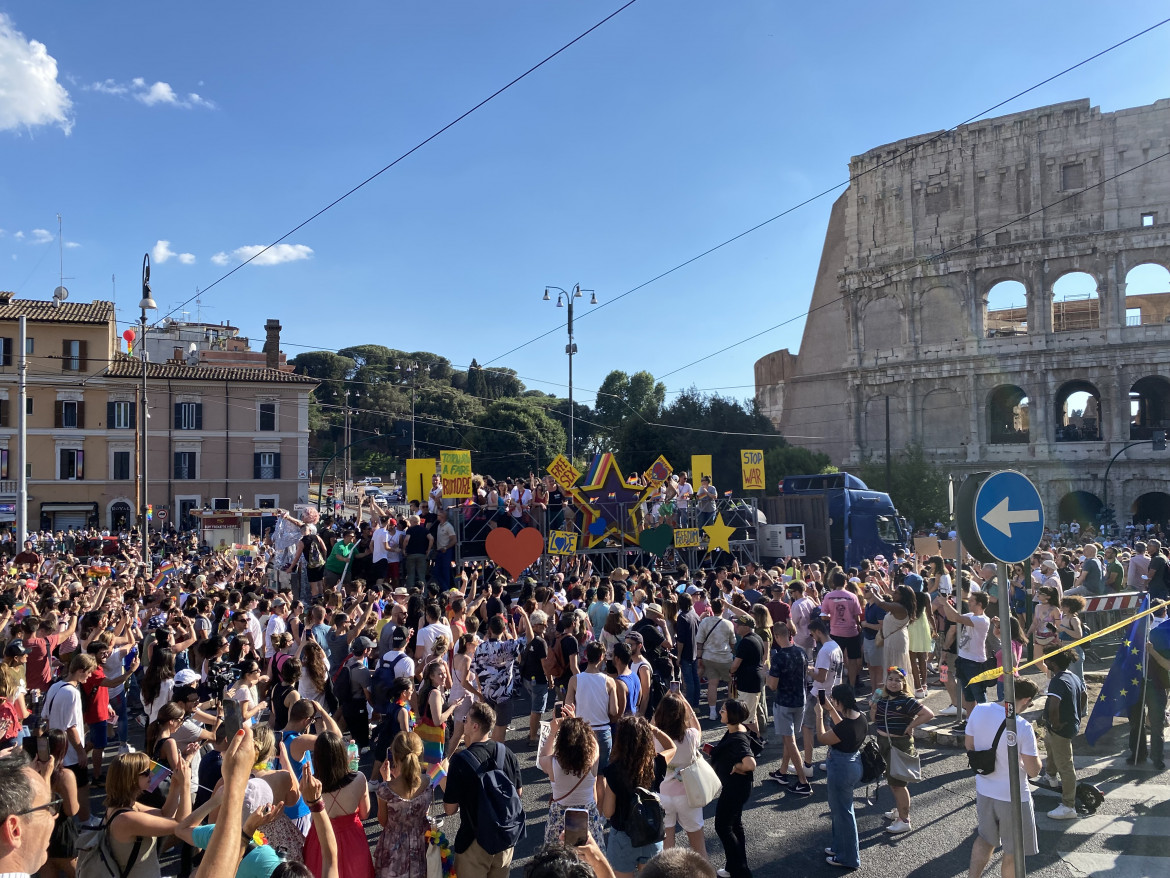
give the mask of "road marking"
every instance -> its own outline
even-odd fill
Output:
[[[1132,814],[1118,815],[1096,814],[1067,821],[1060,821],[1047,817],[1046,812],[1040,811],[1036,817],[1038,830],[1046,832],[1058,832],[1064,835],[1095,835],[1099,833],[1112,837],[1124,836],[1129,837],[1170,837],[1170,818]]]
[[[1114,802],[1137,803],[1150,805],[1170,801],[1170,785],[1131,781],[1123,783],[1099,783],[1095,784],[1104,793],[1106,802]],[[1062,794],[1059,790],[1052,790],[1042,787],[1032,786],[1033,795],[1058,797]]]

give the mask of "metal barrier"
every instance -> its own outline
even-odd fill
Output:
[[[1131,615],[1137,611],[1145,595],[1145,592],[1121,592],[1105,595],[1085,596],[1086,606],[1082,615],[1092,631],[1098,631],[1121,620],[1127,614]],[[1094,640],[1085,647],[1086,656],[1095,661],[1105,661],[1110,659],[1124,638],[1124,628],[1108,636]]]

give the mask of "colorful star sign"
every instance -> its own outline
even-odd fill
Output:
[[[627,484],[612,454],[604,453],[595,456],[581,483],[571,488],[571,494],[582,513],[584,534],[588,534],[587,547],[592,548],[612,534],[622,535],[633,544],[638,544],[638,533],[635,513],[638,507],[646,498],[652,489],[647,487]],[[591,525],[602,519],[607,526],[598,534]]]
[[[720,549],[726,552],[730,552],[729,540],[736,529],[724,523],[720,512],[713,523],[703,527],[709,538],[708,552]]]

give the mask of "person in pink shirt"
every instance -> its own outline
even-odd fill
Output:
[[[844,573],[837,571],[830,575],[831,591],[827,592],[821,600],[821,612],[830,618],[830,636],[841,648],[845,655],[849,684],[856,690],[862,663],[862,638],[860,625],[863,615],[863,611],[857,595],[847,589],[847,579]]]

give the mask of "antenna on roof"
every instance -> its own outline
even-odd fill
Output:
[[[59,230],[58,233],[59,255],[59,285],[63,287],[64,276],[63,273],[63,244],[62,221],[62,216],[58,212],[57,217]]]

